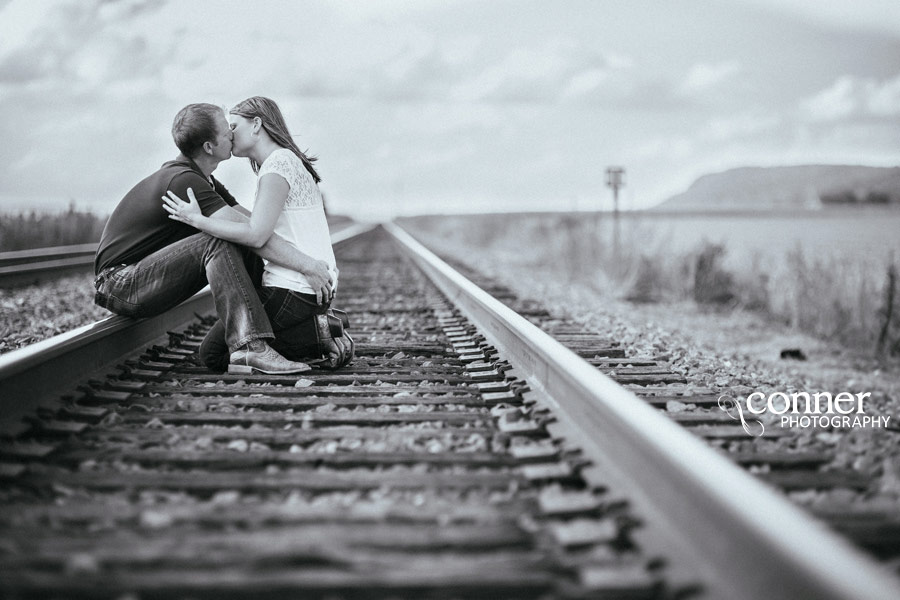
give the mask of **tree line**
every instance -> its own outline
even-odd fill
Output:
[[[55,213],[40,213],[33,211],[14,214],[0,214],[0,251],[9,251],[98,242],[107,218],[106,216],[98,216],[89,211],[79,210],[71,203],[66,211]]]

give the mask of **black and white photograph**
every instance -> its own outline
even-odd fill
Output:
[[[0,0],[0,599],[589,600],[896,600],[900,587],[900,2],[884,0]]]

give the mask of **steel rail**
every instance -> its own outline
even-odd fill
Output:
[[[34,284],[67,274],[84,273],[92,271],[98,242],[82,244],[50,247],[13,251],[0,252],[0,283],[8,288]],[[345,228],[354,228],[358,224],[349,224]]]
[[[98,246],[97,242],[93,243],[48,247],[32,249],[0,252],[0,267],[6,267],[10,265],[28,263],[32,263],[57,259],[70,258],[77,256],[88,257],[92,263]]]
[[[557,418],[588,459],[619,480],[637,487],[636,505],[685,553],[694,557],[714,597],[742,599],[900,599],[900,584],[891,574],[780,495],[623,388],[521,316],[469,281],[393,223],[384,227],[442,291],[528,381],[530,386],[548,396]]]
[[[4,252],[0,253],[0,281],[6,287],[11,287],[32,284],[48,278],[61,276],[68,273],[89,272],[93,267],[97,243],[73,245]]]
[[[56,403],[60,394],[70,391],[88,376],[121,362],[124,357],[167,335],[167,331],[178,329],[195,319],[197,313],[212,313],[215,309],[210,291],[207,287],[178,306],[158,316],[142,319],[113,316],[14,351],[0,357],[0,434],[15,435],[25,426],[20,419],[46,402]],[[332,234],[332,245],[343,242],[376,227],[370,224],[355,224]]]

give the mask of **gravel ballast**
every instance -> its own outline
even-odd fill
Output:
[[[799,502],[812,508],[826,502],[895,510],[900,499],[900,460],[897,450],[900,434],[900,366],[882,364],[868,356],[802,334],[748,312],[704,310],[691,303],[633,304],[619,299],[614,289],[601,289],[595,284],[573,282],[550,265],[542,266],[475,253],[446,239],[429,243],[437,251],[452,256],[517,291],[521,298],[534,298],[558,316],[571,319],[621,342],[631,355],[650,355],[669,361],[674,369],[686,375],[687,387],[704,387],[762,393],[808,391],[872,393],[864,408],[869,415],[891,416],[889,428],[844,429],[827,427],[800,429],[793,436],[732,442],[736,448],[763,443],[768,449],[789,451],[825,449],[836,458],[828,468],[851,469],[874,477],[874,483],[863,493],[839,489],[826,492],[803,492],[792,495]],[[100,319],[111,314],[94,305],[90,275],[69,276],[43,285],[0,291],[3,320],[0,353],[7,352]],[[780,358],[781,349],[800,348],[808,360],[787,360]],[[767,428],[780,426],[772,419],[763,419]],[[680,405],[669,410],[691,410]]]
[[[82,274],[68,276],[43,284],[0,290],[0,354],[9,352],[110,316],[108,311],[94,304],[93,275]]]
[[[687,378],[686,391],[694,387],[746,395],[759,391],[767,396],[774,392],[872,393],[865,403],[865,414],[890,417],[888,428],[842,428],[825,427],[795,428],[796,436],[752,438],[736,442],[717,441],[712,444],[737,452],[754,447],[774,452],[821,451],[836,458],[824,469],[850,469],[868,475],[873,483],[863,492],[839,488],[826,491],[807,491],[790,494],[795,501],[810,508],[843,506],[848,510],[885,510],[895,514],[900,496],[900,366],[880,363],[870,356],[808,336],[744,310],[722,311],[701,308],[691,302],[636,304],[621,300],[616,289],[602,289],[595,283],[573,281],[565,273],[547,262],[541,265],[521,258],[536,253],[532,249],[505,248],[488,256],[447,239],[428,238],[429,248],[460,261],[516,291],[521,299],[535,299],[556,316],[573,320],[623,343],[629,356],[653,356],[667,361]],[[781,350],[800,348],[807,360],[781,359]],[[767,429],[780,427],[779,419],[773,415],[760,415]],[[676,404],[667,409],[674,412],[692,410],[691,405]]]

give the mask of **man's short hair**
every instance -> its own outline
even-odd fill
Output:
[[[205,103],[189,104],[179,111],[174,120],[172,128],[172,135],[177,147],[186,157],[193,158],[198,154],[205,142],[214,142],[218,134],[216,121],[218,116],[223,114],[223,109],[216,105]]]

